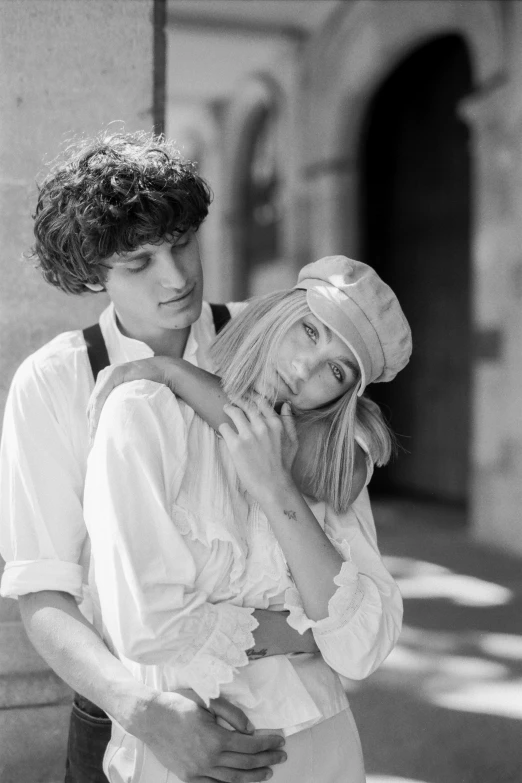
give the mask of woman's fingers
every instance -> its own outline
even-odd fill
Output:
[[[239,435],[246,435],[249,431],[249,420],[242,409],[239,406],[228,404],[223,407],[224,412],[233,423]],[[229,424],[224,424],[219,427],[220,433],[225,437],[224,433],[222,431],[222,427],[228,427],[229,433],[227,434],[235,434]]]
[[[257,401],[255,402],[245,399],[240,399],[235,403],[236,407],[240,408],[243,412],[247,421],[248,421],[255,430],[260,431],[263,429],[265,416],[258,406]]]
[[[278,416],[274,409],[273,405],[268,402],[265,397],[256,392],[251,395],[251,404],[253,404],[257,410],[265,419],[270,420],[278,420]]]
[[[283,427],[287,436],[292,443],[297,443],[298,439],[295,421],[289,402],[285,402],[282,407],[280,417],[283,424]]]

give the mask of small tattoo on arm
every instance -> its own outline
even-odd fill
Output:
[[[247,656],[249,660],[253,660],[264,657],[268,654],[268,648],[264,648],[258,649],[253,647],[246,651]]]
[[[293,520],[296,521],[297,521],[297,519],[296,512],[292,510],[288,510],[284,509],[283,512],[288,518]]]

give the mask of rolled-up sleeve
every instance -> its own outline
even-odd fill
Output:
[[[11,386],[5,410],[0,458],[0,551],[6,563],[1,584],[1,595],[15,598],[28,593],[44,590],[64,591],[81,600],[83,571],[80,559],[86,536],[81,503],[83,488],[83,468],[68,427],[70,409],[74,402],[74,392],[69,400],[60,387],[59,369],[50,362],[40,368],[30,358],[18,369]],[[77,361],[78,357],[73,353],[70,361]]]
[[[310,627],[317,644],[326,662],[338,673],[351,679],[363,679],[376,670],[394,648],[400,634],[402,622],[402,599],[397,585],[385,566],[379,551],[367,490],[365,489],[346,514],[338,515],[327,509],[325,519],[325,532],[344,559],[340,572],[334,579],[337,589],[330,600],[328,616],[320,621],[313,621],[306,616],[298,591],[294,588],[287,590],[285,607],[290,611],[289,624],[301,633]]]
[[[177,667],[183,670],[183,679],[206,701],[219,695],[220,686],[232,680],[237,668],[248,663],[246,652],[254,643],[252,632],[257,625],[251,609],[228,604],[212,604],[206,591],[198,588],[196,566],[189,539],[177,526],[174,510],[187,459],[187,422],[177,400],[167,388],[146,380],[119,387],[112,393],[103,410],[93,448],[89,457],[84,502],[85,519],[91,540],[95,579],[104,625],[115,648],[124,657],[141,664]]]

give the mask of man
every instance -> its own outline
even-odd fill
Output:
[[[23,622],[31,640],[49,665],[77,692],[71,721],[66,778],[67,783],[98,783],[106,780],[100,765],[111,724],[103,711],[148,745],[162,763],[184,781],[262,781],[271,776],[270,766],[285,760],[281,736],[257,736],[242,711],[220,697],[212,702],[210,713],[190,694],[164,693],[139,684],[105,646],[92,624],[86,587],[89,550],[81,504],[88,449],[86,407],[94,382],[83,333],[75,331],[62,334],[24,361],[14,377],[6,408],[0,465],[0,549],[6,562],[1,594],[18,598]],[[205,368],[206,351],[215,334],[211,310],[202,300],[203,279],[196,233],[208,210],[211,195],[205,183],[164,139],[142,133],[106,135],[71,146],[41,184],[35,217],[35,256],[48,282],[71,294],[106,291],[112,301],[99,320],[110,363],[116,364],[159,354],[183,358]],[[216,723],[218,715],[237,730],[229,731]]]

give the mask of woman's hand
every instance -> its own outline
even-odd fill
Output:
[[[279,415],[261,398],[257,398],[255,404],[251,402],[241,401],[234,405],[224,405],[224,411],[233,423],[237,432],[228,424],[223,424],[218,428],[229,450],[241,482],[253,498],[261,503],[272,490],[292,484],[291,469],[297,450],[298,443],[295,425],[289,404],[285,402]]]
[[[150,358],[109,366],[100,372],[94,389],[91,395],[88,405],[89,435],[91,443],[95,434],[102,408],[112,390],[122,383],[145,379],[169,385],[169,374],[172,370],[176,360],[163,356],[155,356]]]

